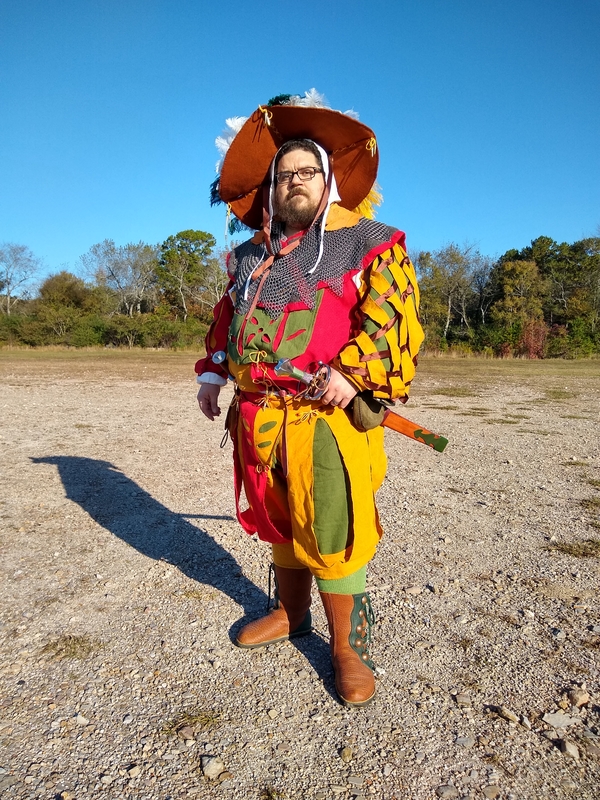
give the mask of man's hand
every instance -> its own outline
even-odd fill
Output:
[[[358,392],[354,385],[347,380],[344,375],[332,367],[330,378],[327,390],[321,399],[321,402],[326,405],[338,406],[343,409],[351,402]]]
[[[221,387],[215,384],[203,383],[198,393],[197,397],[201,412],[212,421],[222,413],[218,403],[218,399]]]

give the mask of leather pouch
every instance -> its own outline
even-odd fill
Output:
[[[371,430],[381,425],[387,408],[374,398],[372,392],[365,391],[356,395],[352,402],[351,413],[352,422],[359,431],[364,432]]]

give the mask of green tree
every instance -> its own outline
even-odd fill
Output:
[[[444,339],[448,339],[448,332],[453,321],[467,329],[471,329],[473,308],[476,303],[477,297],[473,287],[473,278],[475,271],[483,266],[484,258],[473,245],[459,245],[451,243],[436,251],[419,253],[416,262],[421,288],[422,307],[428,320],[440,327],[440,332]]]
[[[210,233],[194,230],[185,230],[167,239],[160,247],[160,254],[156,268],[156,273],[164,298],[177,314],[181,313],[183,320],[187,320],[189,309],[189,303],[200,296],[203,290],[211,256],[216,240]]]
[[[501,298],[494,305],[491,312],[491,316],[494,322],[508,328],[516,323],[524,324],[531,319],[539,320],[543,318],[543,299],[545,291],[545,282],[540,273],[535,261],[505,261],[500,266],[498,275],[501,293]]]

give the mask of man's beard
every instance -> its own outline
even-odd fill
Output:
[[[276,208],[276,218],[293,228],[302,229],[308,228],[314,220],[319,205],[318,201],[313,203],[299,205],[292,202],[294,197],[299,194],[306,197],[305,193],[297,191],[293,194],[287,196],[284,201],[278,204]]]

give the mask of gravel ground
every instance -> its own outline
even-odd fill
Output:
[[[194,358],[158,354],[67,357],[1,353],[0,402],[2,409],[0,672],[0,788],[5,798],[139,798],[356,799],[498,798],[502,800],[597,799],[600,785],[600,612],[598,599],[600,540],[599,365],[504,365],[487,362],[423,363],[406,415],[452,440],[444,455],[388,431],[389,476],[378,497],[386,534],[368,574],[377,621],[372,649],[378,676],[376,700],[366,709],[346,709],[336,701],[323,612],[315,591],[315,634],[265,650],[243,651],[231,641],[243,621],[262,614],[266,601],[268,548],[242,532],[233,517],[230,444],[219,449],[223,426],[200,418],[191,375]]]

